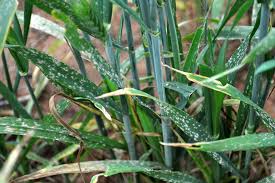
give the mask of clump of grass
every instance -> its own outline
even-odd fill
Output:
[[[272,90],[272,79],[274,75],[274,62],[272,50],[275,46],[275,34],[269,22],[273,4],[267,0],[259,1],[248,0],[224,1],[194,1],[193,5],[197,6],[197,17],[191,21],[198,21],[198,26],[186,34],[181,35],[180,21],[177,17],[177,3],[182,3],[187,6],[186,2],[171,0],[136,0],[131,4],[126,0],[80,0],[76,1],[42,0],[24,0],[24,14],[18,9],[16,0],[1,0],[0,5],[0,23],[0,51],[5,80],[0,82],[0,93],[14,113],[10,116],[6,115],[0,118],[0,159],[3,163],[0,173],[2,182],[25,182],[57,175],[62,175],[59,180],[74,182],[78,181],[76,174],[85,179],[84,173],[100,172],[89,179],[94,183],[103,177],[114,176],[111,182],[154,182],[158,181],[171,182],[256,182],[261,177],[265,177],[261,182],[267,182],[273,179],[269,176],[270,166],[266,160],[273,153],[274,141],[275,121],[263,108]],[[33,41],[28,35],[32,28],[51,34],[68,45],[79,68],[79,72],[53,57],[34,48],[29,48],[26,43]],[[32,85],[28,77],[31,64],[37,66],[47,79],[61,91],[50,98],[51,114],[41,110],[41,104],[36,91],[42,91],[45,85]],[[26,85],[35,108],[30,107],[21,102],[17,96],[19,84]],[[38,16],[32,16],[34,5],[62,23],[58,24]],[[98,84],[89,79],[91,71],[86,68],[86,64],[93,64],[103,80]],[[236,76],[241,68],[245,68],[239,74],[247,71],[244,92],[235,87],[240,81]],[[250,166],[260,158],[259,169],[263,168],[265,172],[254,178],[248,173],[253,171]],[[253,7],[253,25],[239,26],[240,20],[250,14]],[[103,160],[88,161],[89,156],[98,150],[105,155]],[[11,60],[15,62],[17,73],[15,80],[11,77],[10,64]],[[239,46],[231,53],[228,48],[232,45],[232,40],[241,40]],[[144,64],[146,69],[146,77],[139,75],[138,63]],[[71,106],[77,106],[76,112],[67,119],[66,114]],[[139,35],[134,35],[133,22],[138,24]],[[61,96],[64,100],[54,101],[55,96]],[[119,20],[111,16],[116,13],[120,13]],[[113,26],[119,26],[119,32],[113,32]],[[105,50],[104,54],[98,50],[101,45]],[[138,43],[134,41],[136,36],[142,38]],[[186,161],[189,166],[182,166],[182,160]],[[258,128],[266,132],[256,133]],[[123,174],[116,179],[115,174]],[[128,58],[121,60],[122,55]],[[20,84],[21,77],[25,82]]]

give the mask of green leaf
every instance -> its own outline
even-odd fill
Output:
[[[21,104],[22,103],[19,103],[15,95],[0,81],[0,93],[3,97],[3,98],[7,100],[14,111],[18,113],[21,117],[26,118],[31,118],[31,117],[26,111]]]
[[[11,117],[2,117],[0,120],[0,134],[24,135],[26,135],[30,131],[34,131],[33,137],[38,138],[54,141],[58,141],[66,143],[75,144],[80,144],[79,140],[77,139],[65,128],[63,126],[52,123],[46,123],[42,121],[37,121],[30,119],[19,118]],[[88,148],[105,149],[116,148],[123,149],[126,147],[120,143],[115,140],[112,140],[106,137],[101,136],[92,134],[87,132],[80,132],[82,138],[84,142],[84,146]]]
[[[275,60],[273,59],[274,60],[270,60],[265,62],[259,66],[256,70],[255,75],[262,73],[275,68]]]
[[[150,170],[145,172],[143,172],[147,175],[163,181],[170,183],[202,183],[201,181],[191,176],[184,172],[173,171],[169,170]]]
[[[237,119],[235,125],[235,130],[233,136],[237,136],[241,135],[245,126],[246,120],[247,119],[250,108],[246,103],[242,102],[240,102],[240,103],[237,115]],[[255,69],[254,68],[252,65],[250,65],[246,80],[246,84],[245,88],[243,92],[243,95],[248,97],[249,98],[251,97],[252,93],[253,80],[254,74]]]
[[[28,73],[29,65],[27,60],[19,56],[18,55],[15,51],[9,48],[9,50],[12,56],[13,57],[16,64],[18,70],[21,76],[26,76]],[[17,28],[17,30],[13,28],[10,28],[10,31],[8,36],[7,41],[8,44],[17,45],[23,46],[24,44],[23,38],[21,33],[21,29],[19,25],[15,28]],[[22,36],[19,36],[20,35]]]
[[[124,85],[123,84],[120,78],[113,69],[101,55],[95,47],[84,39],[79,37],[79,35],[76,29],[73,24],[68,21],[67,20],[66,25],[67,27],[65,35],[66,37],[72,45],[74,47],[84,54],[95,66],[103,78],[111,80],[114,83],[120,88]]]
[[[230,96],[234,99],[237,99],[251,106],[256,112],[256,113],[262,120],[265,125],[274,132],[275,132],[275,122],[265,111],[252,101],[241,93],[238,89],[229,84],[227,84],[223,85],[220,81],[214,80],[209,80],[208,77],[203,76],[195,74],[185,72],[174,69],[168,66],[166,66],[177,72],[178,72],[186,76],[188,80],[196,83],[200,85],[211,89],[225,94]]]
[[[255,24],[253,28],[245,38],[239,47],[234,51],[233,55],[232,55],[227,63],[226,68],[229,69],[233,68],[239,65],[241,61],[245,56],[246,54],[252,39],[256,33],[258,28],[260,24],[260,17],[258,14]],[[235,81],[236,73],[232,73],[228,76],[229,82],[229,83],[233,85]]]
[[[275,135],[272,133],[262,133],[258,134],[252,134],[235,137],[215,141],[207,142],[202,142],[194,143],[188,144],[190,143],[184,144],[178,144],[178,147],[184,147],[196,150],[211,152],[215,152],[234,151],[240,151],[251,150],[260,148],[271,147],[275,146]]]
[[[130,63],[130,59],[128,58],[120,64],[120,72],[122,75],[126,75],[129,72],[131,64]],[[145,52],[143,46],[139,46],[136,50],[135,48],[135,58],[138,64],[142,59],[143,59],[146,53]]]
[[[105,40],[107,30],[103,24],[103,21],[101,16],[97,14],[97,10],[96,12],[88,1],[79,0],[81,1],[73,1],[67,2],[69,1],[51,0],[52,1],[44,0],[30,0],[33,4],[40,8],[49,13],[52,13],[53,10],[62,12],[63,13],[69,17],[76,24],[78,28],[99,39],[104,40]]]
[[[214,40],[216,39],[220,32],[226,24],[230,19],[231,18],[241,9],[242,11],[242,6],[245,6],[248,1],[246,0],[236,0],[234,4],[227,15],[225,16],[224,17],[216,33],[216,37],[215,35]],[[249,0],[250,3],[251,0]]]
[[[27,41],[30,25],[32,13],[33,6],[31,2],[29,1],[31,0],[25,0],[24,9],[24,35],[23,33],[24,43],[28,42]]]
[[[1,0],[0,3],[0,26],[1,24],[0,31],[0,54],[1,54],[4,47],[4,44],[5,42],[9,31],[8,31],[14,16],[17,6],[17,1],[15,0]]]
[[[101,172],[106,172],[103,174],[105,177],[114,175],[120,173],[132,173],[136,172],[136,173],[140,172],[157,179],[173,183],[202,183],[199,180],[185,173],[181,172],[176,172],[165,170],[162,166],[158,164],[153,162],[141,161],[114,160],[106,160],[104,161],[94,161],[80,162],[82,173]],[[72,164],[65,164],[57,166],[44,169],[38,171],[18,178],[13,181],[17,182],[21,182],[33,180],[56,175],[72,173],[80,173],[79,167],[77,162]]]
[[[240,69],[247,64],[253,63],[256,59],[257,56],[266,54],[267,53],[272,50],[275,46],[275,31],[272,31],[264,38],[250,51],[248,55],[246,55],[240,64],[234,67],[216,75],[208,79],[208,81],[212,81],[220,78],[224,76],[234,72]]]
[[[275,180],[275,174],[272,174],[272,175],[265,178],[259,181],[256,182],[258,183],[273,183]]]
[[[226,64],[226,68],[229,69],[234,67],[240,64],[240,63],[245,56],[249,47],[249,39],[247,36],[241,43],[240,45],[234,52],[231,56],[227,63]],[[236,75],[237,74],[233,73],[228,76],[229,82],[231,85],[234,82]]]
[[[126,88],[119,90],[105,94],[102,95],[96,98],[103,98],[112,96],[127,95],[138,96],[145,97],[151,99],[159,105],[163,112],[162,113],[162,117],[164,117],[168,118],[174,122],[185,134],[192,138],[192,140],[197,141],[209,141],[212,139],[210,135],[210,134],[207,133],[207,129],[200,123],[190,116],[184,111],[181,110],[176,107],[162,101],[142,91],[131,88]],[[236,168],[230,161],[227,157],[222,154],[212,152],[208,154],[221,165],[235,174],[239,176],[241,176]]]
[[[148,133],[154,133],[158,132],[155,126],[154,125],[155,120],[156,122],[156,117],[153,117],[152,114],[148,113],[148,111],[143,106],[137,105],[136,108],[136,112],[138,115],[140,119],[140,122],[142,126],[143,130],[143,132]],[[160,143],[159,144],[160,138],[158,137],[146,137],[146,138],[148,141],[149,146],[152,148],[154,157],[160,162],[164,161],[163,160],[163,156],[162,158]]]
[[[196,61],[196,55],[198,54],[199,50],[200,41],[201,41],[203,33],[204,32],[202,28],[197,29],[197,30],[193,39],[187,55],[185,61],[184,65],[183,70],[189,72],[194,72],[196,68],[195,65],[196,67],[195,59]]]
[[[165,88],[173,90],[181,94],[187,99],[194,93],[196,89],[194,87],[190,86],[189,86],[186,84],[181,83],[177,82],[167,82],[163,83],[163,84]]]
[[[23,58],[28,59],[35,65],[40,68],[40,69],[48,79],[61,88],[66,94],[83,100],[87,100],[94,104],[98,109],[102,111],[103,114],[106,114],[106,108],[111,108],[116,111],[116,107],[113,106],[116,104],[112,104],[112,101],[106,101],[107,103],[95,99],[95,96],[100,94],[101,92],[95,84],[90,81],[85,77],[62,62],[60,62],[46,54],[45,54],[34,49],[29,49],[22,47],[13,48],[16,52],[19,55]],[[107,114],[107,120],[109,117]]]

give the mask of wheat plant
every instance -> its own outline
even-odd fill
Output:
[[[274,162],[275,130],[274,111],[269,113],[263,109],[269,101],[269,111],[275,108],[274,99],[274,67],[275,29],[273,29],[273,12],[275,8],[275,0],[198,0],[194,1],[164,0],[0,0],[0,47],[2,76],[0,82],[0,182],[35,182],[39,179],[43,182],[126,182],[145,183],[160,182],[183,183],[257,182],[262,183],[275,182]],[[47,53],[32,44],[35,40],[29,36],[34,29],[42,35],[51,36],[56,41],[47,47]],[[52,50],[59,52],[57,44],[69,48],[69,54],[61,59],[54,58]],[[47,111],[40,97],[45,95],[45,87],[51,83],[55,86],[55,93],[51,96],[46,97]],[[27,87],[28,97],[22,103],[20,85]],[[180,14],[189,11],[195,14],[194,19],[179,18]],[[66,62],[68,56],[79,68],[72,67]],[[99,82],[94,80],[95,71],[102,77]],[[249,19],[249,24],[243,25],[243,19]],[[188,5],[192,5],[192,9],[182,8]],[[16,70],[11,70],[14,63]]]

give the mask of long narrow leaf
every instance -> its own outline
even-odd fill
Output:
[[[0,33],[0,53],[1,55],[4,45],[5,41],[7,37],[9,28],[13,19],[13,17],[15,13],[17,6],[17,1],[15,0],[2,0],[0,3],[0,26],[1,24]]]
[[[138,172],[146,174],[154,178],[173,183],[200,183],[201,181],[185,173],[179,172],[175,172],[163,169],[163,167],[156,163],[152,162],[133,161],[117,160],[111,160],[107,161],[96,161],[80,162],[82,173],[101,172],[105,172],[103,175],[106,177],[121,173],[133,173]],[[63,174],[74,173],[80,173],[80,171],[77,163],[72,164],[66,164],[40,170],[36,172],[18,178],[13,181],[18,182],[18,183],[50,176]]]
[[[101,92],[96,85],[76,71],[72,69],[62,62],[60,62],[46,54],[45,54],[34,49],[29,49],[22,47],[17,47],[13,49],[16,50],[17,54],[26,59],[31,59],[32,63],[39,67],[46,77],[61,88],[65,93],[74,97],[80,97],[89,101],[93,103],[100,110],[105,114],[106,110],[104,107],[108,108],[114,106],[114,104],[108,103],[108,105],[102,101],[95,100],[95,96]],[[115,109],[115,107],[112,108]]]
[[[52,123],[46,123],[29,119],[10,117],[4,117],[0,119],[0,134],[24,135],[28,134],[29,131],[32,130],[34,131],[33,137],[54,141],[58,141],[66,143],[75,144],[80,144],[79,140],[72,136],[68,130],[62,126]],[[109,139],[105,137],[96,135],[90,133],[84,132],[80,132],[82,138],[84,142],[84,146],[88,148],[105,149],[115,148],[124,149],[125,147],[124,145],[114,140]]]
[[[119,90],[105,94],[102,95],[97,98],[103,98],[111,96],[126,95],[140,96],[143,97],[151,99],[157,103],[160,107],[162,109],[163,113],[162,112],[163,117],[166,117],[173,121],[185,134],[192,138],[192,140],[197,141],[209,141],[212,139],[210,135],[210,134],[207,133],[207,129],[200,123],[186,113],[186,112],[179,109],[174,106],[173,106],[154,97],[144,92],[131,88],[126,88]],[[222,154],[210,152],[209,155],[221,165],[226,169],[241,177],[240,173],[239,172],[236,168],[230,161],[229,159]]]
[[[257,114],[262,120],[264,124],[274,132],[275,132],[275,122],[265,111],[252,101],[241,93],[238,89],[229,84],[224,85],[220,82],[216,80],[209,81],[207,77],[195,74],[185,72],[177,70],[172,68],[168,66],[165,66],[170,68],[171,68],[171,69],[184,75],[188,78],[187,79],[200,85],[211,89],[217,91],[221,92],[232,97],[232,98],[237,99],[249,105],[254,108]]]
[[[275,135],[272,133],[262,133],[258,134],[252,134],[235,137],[230,138],[221,140],[208,142],[204,142],[180,144],[170,144],[172,146],[188,148],[196,150],[211,152],[215,152],[234,151],[238,151],[251,150],[260,148],[271,147],[275,146]]]

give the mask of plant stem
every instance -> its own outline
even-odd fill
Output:
[[[120,96],[120,100],[121,104],[123,117],[122,118],[124,125],[125,133],[125,137],[128,147],[128,149],[131,161],[132,160],[136,160],[137,158],[134,141],[134,139],[132,135],[131,123],[129,115],[129,110],[127,100],[125,96]],[[120,76],[120,70],[119,65],[117,66],[115,58],[116,58],[113,50],[113,46],[112,39],[110,33],[108,33],[108,36],[106,44],[106,50],[107,56],[109,60],[113,65],[116,72],[117,72],[118,76]]]
[[[138,0],[136,0],[136,4],[138,8],[139,6],[139,11],[143,19],[148,26],[149,24],[149,20],[147,15],[149,11],[149,9],[148,11],[149,5],[147,1],[141,2]],[[152,77],[152,67],[150,58],[148,45],[145,40],[142,42],[143,46],[145,55],[146,69],[146,76],[150,77],[151,75]],[[153,87],[149,92],[150,95],[154,95],[154,92]],[[151,87],[153,83],[154,82],[150,81],[148,83],[148,87]],[[146,33],[141,29],[141,34],[146,37]],[[153,103],[149,105],[153,107],[151,108],[154,108],[154,104]]]
[[[128,53],[131,65],[132,76],[133,80],[133,84],[135,89],[139,89],[140,87],[139,78],[136,66],[136,61],[134,47],[133,33],[132,31],[130,17],[128,13],[124,12],[124,16],[126,32],[128,43]],[[124,0],[125,3],[127,3],[127,0]]]
[[[268,33],[269,13],[269,9],[268,2],[269,1],[265,0],[262,4],[261,11],[261,18],[259,32],[259,41],[263,39],[267,34]],[[254,103],[259,104],[260,102],[260,96],[259,96],[262,86],[261,82],[262,74],[257,74],[259,75],[255,75],[253,80],[252,95],[251,99]],[[255,112],[251,107],[249,113],[249,118],[247,128],[247,133],[249,134],[254,133],[257,124],[256,123],[256,116]],[[248,151],[246,152],[245,163],[245,168],[247,174],[250,163],[252,154],[252,151]],[[258,68],[265,60],[265,55],[261,55],[257,57],[255,64],[255,68]]]
[[[161,101],[165,102],[166,100],[165,90],[163,84],[163,78],[161,66],[161,58],[160,41],[160,37],[156,35],[147,34],[147,38],[149,43],[149,49],[153,67],[154,71],[155,81],[156,79],[157,92],[159,97]],[[151,15],[150,16],[151,20],[146,22],[150,22],[150,28],[155,32],[159,31],[158,30],[157,25],[157,14],[156,9],[157,11],[157,5],[155,1],[149,1],[150,8],[150,12],[146,12]],[[171,127],[171,122],[167,119],[163,118],[162,121],[162,126],[163,140],[166,144],[167,143],[171,142],[171,138],[172,134],[170,127]],[[165,165],[170,168],[172,168],[172,148],[168,146],[164,146],[165,161]],[[140,0],[140,6],[144,6],[147,4],[145,0]],[[146,13],[144,12],[143,12],[144,16]]]
[[[13,91],[12,85],[9,72],[7,62],[4,51],[3,51],[2,55],[2,59],[4,70],[7,83],[8,87],[11,92]]]
[[[16,73],[15,83],[14,81],[13,89],[14,93],[17,93],[17,89],[18,90],[21,78],[21,77],[18,71]]]
[[[168,52],[167,37],[165,21],[165,9],[163,5],[158,7],[159,20],[160,24],[161,40],[162,40],[163,50],[164,52]],[[165,69],[166,79],[167,81],[171,81],[171,71],[170,69],[166,67]],[[170,59],[168,58],[164,58],[164,61],[166,65],[170,65]]]
[[[43,118],[43,114],[39,104],[38,103],[38,102],[34,94],[33,90],[29,81],[27,77],[28,76],[23,76],[24,80],[26,84],[30,94],[35,106],[36,106],[38,113],[41,119]]]
[[[123,29],[124,23],[124,17],[121,17],[120,22],[120,23],[117,39],[117,43],[120,44],[121,44],[122,36]],[[115,55],[116,53],[116,63],[117,65],[120,63],[118,63],[120,59],[120,49],[117,49]]]

